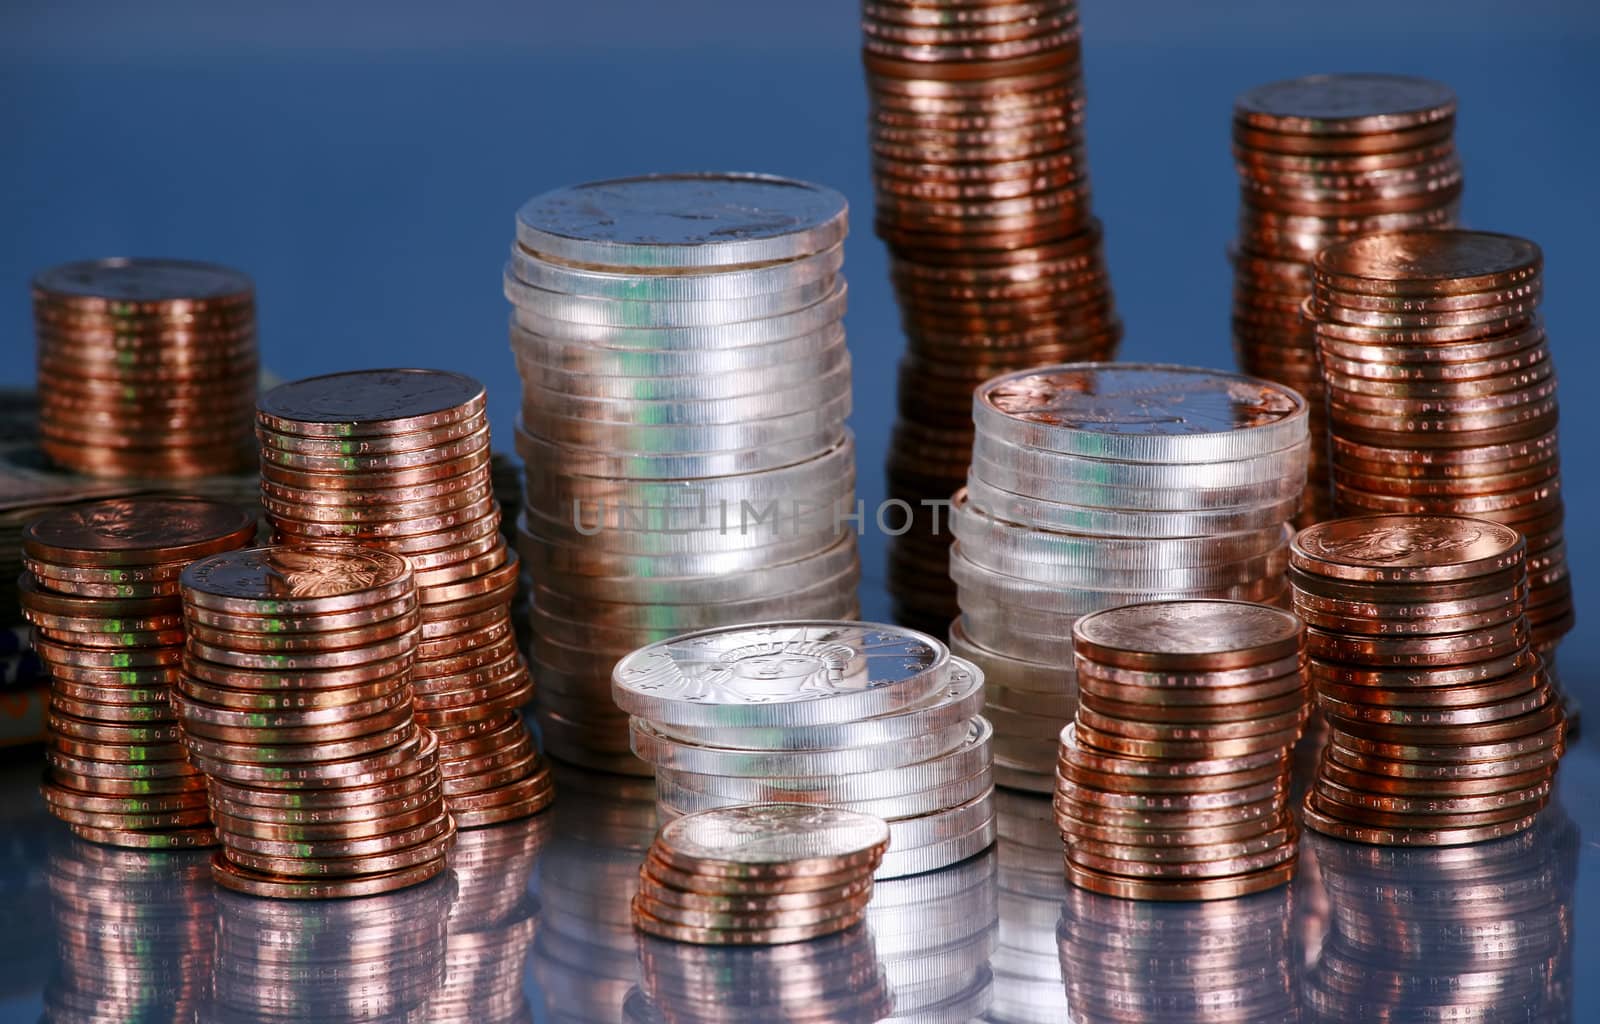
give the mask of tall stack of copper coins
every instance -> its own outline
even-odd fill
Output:
[[[94,476],[164,479],[197,477],[238,472],[250,462],[249,434],[258,367],[253,283],[243,274],[218,265],[171,260],[118,258],[67,264],[42,272],[33,283],[42,448],[57,465]]]
[[[1317,859],[1332,911],[1332,926],[1306,976],[1303,992],[1309,1020],[1322,1024],[1341,1024],[1352,1020],[1575,1021],[1573,1004],[1573,889],[1579,836],[1569,817],[1553,806],[1530,831],[1489,843],[1456,849],[1401,849],[1357,846],[1310,835],[1306,844]]]
[[[270,527],[285,542],[352,542],[403,556],[414,570],[419,598],[420,637],[411,674],[417,721],[436,735],[447,803],[458,827],[470,828],[525,816],[547,807],[555,793],[546,767],[518,710],[531,699],[533,684],[517,642],[509,608],[518,586],[518,559],[500,532],[500,509],[493,492],[485,390],[475,379],[443,370],[365,370],[312,378],[280,386],[262,396],[256,424],[261,447],[262,500]]]
[[[1527,545],[1515,529],[1485,520],[1431,515],[1387,515],[1331,520],[1300,532],[1291,554],[1295,609],[1309,625],[1308,647],[1316,700],[1332,732],[1302,816],[1309,827],[1336,838],[1382,845],[1451,846],[1501,837],[1526,829],[1548,800],[1565,737],[1566,719],[1539,657],[1529,647]]]
[[[984,670],[989,684],[986,714],[994,724],[996,782],[1047,794],[1054,786],[1058,734],[1076,708],[1071,626],[1082,615],[1130,603],[1173,598],[1220,598],[1285,602],[1288,528],[1304,489],[1308,450],[1306,402],[1289,387],[1221,372],[1173,366],[1070,364],[1003,375],[979,387],[972,402],[976,433],[966,489],[956,497],[950,524],[957,539],[949,561],[963,613],[951,628],[952,645]]]
[[[990,960],[995,982],[993,1003],[983,1020],[997,1024],[1029,1024],[1070,1019],[1053,934],[1053,924],[1060,916],[1063,891],[1060,830],[1055,824],[1050,799],[1029,792],[1000,791],[996,800],[1001,841],[997,844],[999,923],[997,947]]]
[[[539,681],[537,714],[546,748],[553,756],[600,770],[644,774],[649,768],[630,754],[627,719],[609,700],[610,671],[617,659],[641,646],[690,630],[788,616],[837,618],[856,615],[857,537],[840,519],[854,514],[854,440],[844,424],[851,406],[850,365],[842,323],[846,291],[840,271],[847,223],[845,198],[830,189],[773,176],[712,173],[646,176],[563,188],[531,199],[519,212],[503,290],[512,304],[511,342],[524,387],[517,442],[528,469],[519,541],[534,589],[533,669]]]
[[[640,932],[673,941],[704,945],[778,945],[817,938],[857,927],[871,898],[874,873],[891,843],[888,826],[881,819],[851,811],[794,803],[761,803],[696,812],[665,824],[657,836],[640,871],[640,887],[633,900],[633,924]]]
[[[1054,810],[1066,847],[1067,880],[1084,889],[1121,898],[1160,900],[1226,899],[1278,887],[1293,877],[1299,835],[1289,799],[1292,752],[1308,715],[1305,627],[1292,613],[1266,605],[1229,601],[1168,601],[1126,606],[1085,616],[1073,626],[1081,698],[1075,722],[1062,731]]]
[[[344,545],[250,548],[193,562],[180,577],[187,645],[173,698],[190,762],[203,772],[221,850],[213,858],[213,876],[221,886],[254,895],[298,899],[373,895],[415,885],[443,872],[455,827],[444,805],[436,738],[414,720],[410,675],[420,633],[415,574],[399,556]]]
[[[186,759],[169,695],[179,675],[185,636],[179,574],[193,559],[247,545],[255,539],[256,521],[236,507],[196,499],[132,498],[82,505],[49,513],[29,524],[22,535],[25,570],[18,583],[25,614],[34,628],[34,646],[50,672],[48,771],[42,789],[48,808],[80,837],[107,844],[154,849],[213,845],[202,776]]]
[[[1300,307],[1312,292],[1312,260],[1321,248],[1369,232],[1450,227],[1456,222],[1463,182],[1462,165],[1453,141],[1457,97],[1446,85],[1424,79],[1383,74],[1332,74],[1275,82],[1248,91],[1236,99],[1233,121],[1234,154],[1241,188],[1239,237],[1230,253],[1235,272],[1233,335],[1238,363],[1247,373],[1293,386],[1310,401],[1314,442],[1309,485],[1299,524],[1305,525],[1334,515],[1327,464],[1327,424],[1315,339]]]
[[[1538,306],[1542,293],[1542,254],[1537,244],[1511,236],[1465,231],[1411,232],[1369,235],[1325,250],[1317,257],[1314,293],[1308,304],[1326,378],[1331,422],[1334,499],[1341,514],[1430,513],[1479,517],[1513,527],[1525,536],[1531,593],[1526,610],[1533,644],[1547,659],[1574,622],[1572,587],[1566,556],[1557,433],[1557,382]]]
[[[629,714],[635,753],[656,768],[658,805],[664,820],[709,809],[769,801],[821,804],[887,819],[894,842],[878,868],[881,879],[921,873],[968,858],[994,841],[993,781],[989,765],[991,728],[981,716],[984,677],[973,665],[951,657],[944,645],[926,635],[894,627],[846,621],[801,621],[756,624],[692,633],[640,649],[618,662],[613,679],[613,698]]]
[[[1290,886],[1229,900],[1189,903],[1153,903],[1116,899],[1078,888],[1069,889],[1056,931],[1061,973],[1074,1020],[1086,1024],[1111,1024],[1131,1020],[1158,1020],[1165,1024],[1212,1024],[1220,1019],[1286,1023],[1301,1020],[1300,975],[1291,930],[1295,909]]]
[[[993,849],[947,868],[914,876],[877,881],[865,916],[876,954],[894,997],[894,1013],[882,1020],[914,1022],[934,1020],[969,1021],[982,1017],[995,999],[995,979],[989,961],[997,946],[999,923],[997,875],[998,853]]]
[[[995,374],[1043,363],[1111,359],[1122,334],[1101,250],[1101,226],[1092,214],[1086,149],[1080,30],[1076,0],[1041,0],[1024,4],[969,0],[930,6],[866,0],[861,11],[878,234],[887,244],[908,347],[899,374],[899,410],[888,467],[889,496],[907,502],[914,514],[912,529],[892,541],[889,580],[898,618],[906,624],[941,634],[957,609],[946,566],[950,541],[942,506],[962,484],[973,434],[968,402],[973,388]]]

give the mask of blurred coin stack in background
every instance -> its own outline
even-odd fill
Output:
[[[1295,962],[1291,930],[1295,908],[1290,887],[1227,900],[1192,903],[1150,903],[1112,898],[1074,887],[1068,891],[1056,931],[1062,977],[1075,1023],[1114,1024],[1130,1020],[1158,1020],[1165,1024],[1212,1024],[1219,1020],[1292,1022],[1300,1020],[1300,965]]]
[[[856,622],[809,621],[755,624],[689,634],[640,649],[617,663],[613,693],[618,705],[630,714],[634,751],[656,769],[658,806],[664,820],[704,810],[766,801],[822,804],[887,819],[894,842],[878,869],[881,879],[916,874],[967,859],[994,841],[991,727],[982,717],[983,674],[932,638],[909,630]]]
[[[48,808],[80,837],[106,844],[154,849],[213,845],[202,775],[186,760],[176,715],[169,699],[180,672],[186,638],[179,575],[193,559],[242,547],[255,539],[256,522],[234,506],[197,499],[129,498],[76,506],[37,518],[22,531],[24,571],[18,583],[25,613],[34,628],[34,645],[51,674],[46,780],[41,788]]]
[[[1553,665],[1556,644],[1574,626],[1572,587],[1566,554],[1557,431],[1557,381],[1538,307],[1542,292],[1542,252],[1533,242],[1509,236],[1467,231],[1415,232],[1367,236],[1323,251],[1317,258],[1313,297],[1308,301],[1328,388],[1335,502],[1341,514],[1416,513],[1473,516],[1508,525],[1525,535],[1531,592],[1527,608],[1533,646]]]
[[[1315,339],[1301,307],[1312,292],[1312,260],[1322,247],[1377,231],[1444,228],[1455,224],[1463,183],[1462,165],[1453,141],[1457,97],[1447,86],[1424,79],[1382,74],[1332,74],[1275,82],[1247,91],[1236,100],[1233,121],[1234,154],[1241,190],[1239,237],[1229,253],[1235,270],[1233,333],[1238,363],[1247,373],[1293,386],[1310,402],[1313,444],[1307,495],[1298,523],[1303,526],[1334,515],[1327,458],[1327,420]]]
[[[173,699],[189,761],[203,773],[221,849],[212,861],[218,885],[256,896],[311,899],[375,895],[418,884],[442,873],[455,827],[445,808],[436,737],[414,720],[410,674],[420,634],[414,573],[400,556],[346,545],[254,548],[211,556],[190,564],[181,577],[187,646]]]
[[[94,476],[175,479],[236,473],[250,462],[250,422],[255,398],[258,367],[253,283],[245,275],[221,266],[184,261],[119,258],[67,264],[42,272],[33,283],[42,448],[57,465]]]
[[[995,998],[995,981],[988,961],[998,945],[997,853],[992,849],[957,865],[924,874],[875,882],[865,916],[873,945],[894,999],[894,1011],[884,1022],[969,1021],[982,1017]]]
[[[517,642],[510,606],[518,586],[518,559],[500,532],[500,508],[493,491],[485,389],[475,379],[443,370],[358,370],[282,384],[262,397],[256,423],[261,447],[262,500],[269,525],[284,542],[349,542],[403,556],[414,570],[419,598],[420,636],[410,674],[417,720],[436,735],[447,804],[458,827],[470,828],[525,816],[545,808],[554,796],[550,775],[518,710],[532,698],[533,683]]]
[[[1485,520],[1430,515],[1382,515],[1328,521],[1300,532],[1290,554],[1295,609],[1308,625],[1311,679],[1331,736],[1302,815],[1307,826],[1335,838],[1382,845],[1444,846],[1484,841],[1527,829],[1547,802],[1565,739],[1566,717],[1539,658],[1529,646],[1527,544],[1514,529]]]
[[[1075,364],[1013,373],[985,383],[973,398],[976,434],[968,480],[952,511],[951,526],[957,539],[949,562],[963,614],[950,629],[954,646],[987,674],[989,716],[994,725],[996,783],[1046,793],[1053,789],[1058,735],[1076,707],[1071,626],[1079,616],[1129,603],[1180,598],[1222,598],[1285,603],[1288,527],[1304,489],[1308,446],[1306,402],[1286,386],[1221,372],[1170,366]]]
[[[1122,335],[1101,250],[1101,226],[1092,214],[1086,149],[1080,30],[1076,0],[1041,0],[1020,4],[966,0],[934,6],[867,0],[862,8],[863,56],[868,81],[877,232],[890,248],[892,274],[908,345],[899,375],[899,410],[888,467],[888,497],[908,502],[914,513],[912,529],[892,541],[888,578],[897,616],[903,623],[941,636],[957,608],[947,569],[950,540],[943,509],[923,502],[945,502],[963,484],[973,433],[969,402],[972,389],[994,375],[1038,364],[1110,359]]]
[[[512,305],[511,344],[524,385],[517,444],[528,470],[519,542],[534,588],[533,670],[539,681],[538,721],[551,756],[604,771],[646,773],[649,768],[629,753],[627,717],[610,702],[609,679],[615,660],[643,645],[694,629],[783,617],[839,618],[856,615],[857,539],[835,517],[854,514],[854,442],[843,422],[851,410],[850,363],[843,332],[846,202],[833,190],[780,178],[740,174],[656,175],[588,184],[536,196],[521,209],[503,288]]]
[[[1065,845],[1067,879],[1078,887],[1123,899],[1182,900],[1228,899],[1282,886],[1293,877],[1299,837],[1290,800],[1291,755],[1309,711],[1305,663],[1305,626],[1292,614],[1276,607],[1234,601],[1169,601],[1119,607],[1083,617],[1073,627],[1081,699],[1074,723],[1062,731],[1054,808]]]
[[[982,1019],[990,1024],[1042,1024],[1070,1019],[1053,931],[1061,912],[1063,891],[1060,830],[1055,823],[1050,800],[1032,793],[1001,790],[995,794],[1000,841],[997,845],[999,914],[998,943],[990,961],[994,980],[994,995],[991,1008]]]

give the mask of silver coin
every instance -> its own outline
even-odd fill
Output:
[[[1090,483],[1060,484],[1046,473],[996,464],[976,455],[970,463],[969,477],[979,478],[994,488],[1037,499],[1093,508],[1130,512],[1175,512],[1246,508],[1280,503],[1304,490],[1304,474],[1288,475],[1267,483],[1218,488],[1160,489],[1131,488]]]
[[[1056,482],[1146,490],[1227,489],[1272,483],[1302,473],[1311,448],[1308,439],[1259,457],[1198,463],[1119,462],[1104,458],[1093,458],[1071,453],[1064,454],[1016,444],[979,430],[974,438],[973,457],[1021,471],[1036,473]]]
[[[993,774],[986,768],[973,776],[945,785],[907,794],[845,802],[827,801],[830,805],[873,815],[887,820],[928,814],[975,798],[993,789]],[[657,780],[658,798],[664,807],[681,814],[712,807],[733,806],[748,802],[737,797],[708,793],[678,785],[670,772],[663,770]],[[800,799],[792,792],[784,795],[788,799]]]
[[[1018,659],[976,643],[967,634],[963,619],[958,617],[950,627],[950,645],[953,652],[960,652],[959,656],[980,666],[985,673],[986,688],[1043,696],[1058,695],[1064,698],[1076,693],[1075,673],[1060,666]]]
[[[991,517],[1051,531],[1101,536],[1167,538],[1206,536],[1259,529],[1291,520],[1297,512],[1300,500],[1297,494],[1269,504],[1212,510],[1169,512],[1135,511],[1088,507],[1027,497],[993,487],[980,477],[970,476],[965,489],[970,504]]]
[[[845,335],[842,324],[835,321],[807,334],[770,342],[691,349],[651,349],[640,347],[610,347],[591,342],[576,342],[534,334],[513,320],[510,327],[510,346],[521,369],[537,367],[566,373],[625,377],[684,376],[753,370],[811,359],[843,341]]]
[[[1184,596],[1194,596],[1191,591],[1208,591],[1246,585],[1282,574],[1288,563],[1288,544],[1244,560],[1191,567],[1142,570],[1121,570],[1045,564],[1030,564],[1021,559],[991,558],[985,549],[961,547],[967,559],[999,573],[1016,576],[1059,587],[1099,591],[1184,592]]]
[[[639,650],[618,664],[613,677],[615,703],[629,713],[668,725],[705,726],[797,726],[838,723],[895,711],[921,702],[943,687],[949,656],[944,644],[916,631],[868,623],[844,622],[781,622],[698,632]]]
[[[522,389],[524,421],[530,425],[571,418],[647,427],[724,425],[784,418],[840,400],[849,401],[851,363],[842,345],[834,358],[812,362],[798,368],[754,372],[741,381],[738,374],[726,376],[732,393],[723,396],[693,397],[694,390],[707,391],[689,379],[653,378],[627,379],[602,377],[593,388],[582,389],[569,374],[557,388],[550,387],[541,375],[524,375]]]
[[[891,849],[908,850],[925,847],[970,833],[974,829],[995,818],[993,788],[966,802],[941,809],[931,814],[890,820]]]
[[[712,747],[674,741],[637,716],[630,721],[631,741],[634,753],[657,767],[695,773],[749,777],[853,774],[898,768],[937,757],[961,746],[970,728],[965,721],[907,740],[863,746],[815,750],[750,750],[728,747]]]
[[[889,851],[874,875],[875,879],[897,878],[939,869],[959,862],[977,854],[992,845],[996,839],[995,822],[992,817],[966,834],[945,839],[925,846]]]
[[[621,350],[581,349],[585,353],[601,352],[601,358],[583,361],[562,355],[559,362],[581,364],[570,368],[529,360],[519,353],[517,361],[523,387],[572,395],[643,401],[701,402],[743,397],[767,390],[786,390],[849,363],[842,330],[807,337],[802,344],[787,347],[793,357],[781,360],[769,358],[769,353],[785,353],[781,346],[755,346],[748,350],[728,350],[712,353],[664,353],[669,359],[648,358],[637,352],[620,359]],[[751,366],[738,365],[742,357],[750,357]]]
[[[1071,665],[1072,645],[1069,631],[1043,634],[1026,632],[991,620],[975,621],[964,612],[963,619],[967,635],[975,642],[1017,659],[1047,664]]]
[[[514,306],[512,312],[513,323],[534,334],[551,339],[623,349],[654,351],[704,351],[772,343],[818,332],[840,323],[849,302],[846,281],[841,278],[835,281],[833,289],[817,302],[800,310],[762,318],[700,326],[675,327],[617,324],[592,324],[556,317],[541,311]]]
[[[530,596],[532,603],[559,619],[584,618],[596,625],[614,628],[640,628],[652,626],[672,630],[674,634],[742,622],[769,621],[793,608],[814,608],[823,603],[837,604],[842,595],[853,594],[859,578],[859,566],[852,565],[843,572],[803,588],[796,588],[784,596],[766,596],[752,600],[702,604],[675,604],[619,603],[594,600],[582,594],[536,585]]]
[[[715,868],[715,874],[742,875],[744,868],[799,867],[810,861],[832,862],[866,855],[885,848],[890,839],[888,827],[881,819],[846,811],[799,804],[769,803],[695,813],[663,826],[655,844],[676,856]]]
[[[593,182],[547,192],[528,201],[517,213],[517,240],[531,252],[572,262],[607,267],[673,268],[734,266],[792,259],[825,250],[843,241],[847,228],[847,204],[843,196],[830,189],[776,176],[736,173],[654,175]]]
[[[511,248],[511,267],[518,278],[537,288],[579,296],[628,301],[699,301],[735,299],[783,291],[836,275],[843,265],[843,246],[839,243],[819,252],[792,260],[749,269],[696,269],[677,272],[635,269],[629,272],[589,267],[543,259],[515,243]]]
[[[530,435],[518,426],[514,436],[516,451],[528,465],[543,467],[543,471],[587,478],[610,477],[627,480],[695,480],[767,471],[821,456],[854,437],[842,423],[824,425],[814,433],[779,443],[741,449],[684,453],[638,451],[623,449],[577,448]]]
[[[604,326],[627,327],[703,327],[757,320],[797,312],[820,302],[835,289],[835,280],[824,279],[802,284],[784,291],[733,299],[698,301],[634,301],[575,296],[534,287],[518,279],[513,268],[508,265],[503,274],[503,294],[510,303],[544,317]]]
[[[1081,616],[1056,614],[1049,612],[1036,612],[1028,607],[1005,604],[973,598],[969,595],[959,595],[966,600],[958,599],[964,625],[970,637],[982,644],[984,636],[999,635],[1015,632],[1050,637],[1069,635],[1072,627]]]
[[[741,452],[756,448],[788,444],[830,433],[837,437],[851,411],[851,396],[847,390],[822,405],[780,417],[722,424],[657,426],[599,421],[545,414],[542,409],[524,405],[516,430],[559,445],[608,452],[662,455],[703,456],[715,452]]]
[[[590,572],[603,576],[703,576],[798,560],[830,548],[842,531],[827,530],[772,539],[760,544],[735,543],[742,538],[730,535],[727,543],[698,550],[658,552],[600,549],[584,538],[571,542],[539,532],[541,522],[531,522],[525,512],[518,520],[518,547],[529,572],[537,579],[548,569],[569,574]]]

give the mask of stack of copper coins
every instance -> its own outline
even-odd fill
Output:
[[[217,892],[211,994],[198,1019],[211,1024],[262,1024],[266,1022],[315,1021],[319,1024],[368,1024],[375,1021],[416,1021],[428,998],[440,989],[446,974],[446,933],[457,885],[447,874],[421,886],[366,899],[292,903],[245,898],[229,892]]]
[[[25,572],[18,582],[24,610],[34,629],[34,645],[50,672],[48,773],[42,789],[48,807],[80,837],[107,844],[145,848],[208,846],[215,842],[208,818],[202,777],[186,759],[169,694],[179,674],[185,636],[179,576],[192,559],[245,546],[255,539],[256,521],[235,507],[196,499],[132,498],[83,505],[50,513],[28,525],[23,534]]]
[[[894,0],[866,0],[862,18],[878,233],[887,243],[908,346],[899,375],[899,411],[888,469],[889,496],[909,503],[913,528],[893,540],[888,578],[901,622],[941,633],[957,610],[946,568],[950,539],[940,507],[962,483],[973,433],[969,407],[971,389],[998,373],[1043,363],[1111,359],[1121,335],[1102,253],[1100,224],[1092,216],[1085,141],[1080,28],[1076,0],[1043,0],[1020,4],[964,0],[931,7]]]
[[[989,690],[985,713],[994,724],[996,783],[1043,793],[1053,791],[1059,732],[1076,707],[1071,630],[1078,616],[1131,603],[1174,598],[1218,598],[1287,602],[1286,568],[1290,521],[1304,490],[1308,448],[1306,401],[1286,386],[1217,371],[1160,365],[1068,364],[1003,375],[980,386],[972,401],[976,431],[967,486],[951,508],[950,527],[957,539],[949,560],[963,615],[951,628],[952,645],[986,672]]]
[[[52,460],[64,467],[98,477],[188,478],[237,472],[250,462],[249,427],[258,370],[253,284],[244,274],[212,264],[152,259],[108,259],[62,265],[40,274],[32,283],[37,340],[41,445]]]
[[[503,290],[514,307],[510,339],[524,387],[517,441],[528,470],[519,544],[533,581],[533,669],[540,685],[536,712],[546,750],[560,759],[604,771],[646,774],[649,768],[630,754],[627,717],[609,702],[608,681],[615,661],[640,646],[695,629],[795,615],[830,618],[857,614],[856,532],[841,521],[856,514],[853,437],[844,425],[851,408],[850,363],[842,322],[846,296],[842,267],[848,204],[832,189],[762,174],[665,174],[590,183],[540,194],[520,208]]]
[[[993,780],[989,762],[991,729],[982,717],[983,674],[931,637],[905,629],[855,622],[802,621],[765,623],[692,633],[640,649],[617,663],[612,696],[629,713],[634,752],[656,768],[659,808],[664,819],[708,809],[767,801],[824,804],[887,819],[894,845],[878,867],[880,879],[916,874],[961,861],[988,847],[994,841]]]
[[[1553,806],[1530,831],[1490,843],[1456,849],[1402,849],[1366,847],[1309,836],[1306,847],[1316,858],[1331,907],[1331,926],[1302,986],[1309,1020],[1321,1024],[1343,1024],[1350,1021],[1572,1021],[1584,1018],[1573,1010],[1573,895],[1580,838],[1571,818]]]
[[[1572,587],[1566,558],[1557,435],[1556,379],[1538,307],[1542,292],[1540,247],[1522,238],[1478,232],[1441,231],[1375,234],[1324,250],[1317,258],[1313,297],[1308,302],[1326,379],[1331,420],[1334,499],[1341,514],[1429,513],[1478,517],[1512,526],[1526,537],[1531,594],[1526,608],[1534,645],[1551,662],[1555,646],[1574,623]]]
[[[1030,793],[1013,791],[996,794],[1001,842],[997,845],[999,922],[998,941],[990,961],[995,983],[992,1007],[983,1019],[1000,1024],[1028,1024],[1070,1020],[1053,933],[1053,924],[1060,916],[1063,891],[1061,841],[1049,798]]]
[[[1529,592],[1525,541],[1514,529],[1484,520],[1430,515],[1392,515],[1333,520],[1303,530],[1293,543],[1291,576],[1296,610],[1309,625],[1308,647],[1317,703],[1330,728],[1330,740],[1303,812],[1307,826],[1337,838],[1383,845],[1454,845],[1501,837],[1527,828],[1548,800],[1565,736],[1565,715],[1538,656],[1530,649],[1526,611]]]
[[[889,828],[883,820],[852,811],[802,804],[762,803],[697,812],[668,823],[659,832],[640,871],[640,887],[633,901],[633,924],[640,932],[673,941],[704,945],[779,945],[831,935],[858,926],[871,897],[874,873],[890,844]]]
[[[173,698],[189,760],[205,774],[213,820],[223,847],[212,860],[217,883],[248,894],[296,899],[373,895],[414,885],[442,873],[455,827],[444,806],[436,738],[413,718],[410,673],[420,635],[416,587],[412,569],[399,556],[348,546],[247,548],[193,562],[180,577],[188,642]]]
[[[500,532],[500,509],[493,492],[485,389],[475,380],[452,372],[406,369],[349,372],[287,383],[262,396],[256,424],[261,447],[262,499],[268,522],[279,538],[289,542],[340,540],[403,555],[414,571],[420,600],[420,637],[411,674],[417,720],[436,734],[447,802],[458,827],[469,828],[525,816],[547,807],[554,793],[547,768],[518,712],[531,699],[534,687],[516,640],[509,608],[518,586],[518,560]]]
[[[1149,903],[1117,899],[1073,887],[1067,894],[1056,930],[1061,976],[1073,1014],[1071,1020],[1085,1024],[1119,1024],[1128,1020],[1159,1021],[1163,1024],[1213,1024],[1217,1021],[1292,1022],[1300,1020],[1300,964],[1296,962],[1291,928],[1295,913],[1291,886],[1234,899],[1194,903]]]
[[[1449,87],[1424,79],[1382,74],[1334,74],[1276,82],[1247,91],[1236,100],[1233,123],[1234,154],[1241,187],[1239,238],[1231,254],[1236,274],[1232,333],[1240,366],[1249,373],[1293,386],[1309,399],[1312,413],[1313,459],[1301,526],[1333,516],[1326,451],[1327,421],[1314,337],[1300,307],[1312,292],[1312,260],[1322,247],[1374,231],[1441,228],[1454,225],[1462,189],[1462,166],[1453,141],[1456,99]]]
[[[1299,835],[1289,803],[1291,756],[1309,709],[1305,667],[1305,628],[1293,614],[1273,607],[1234,601],[1172,601],[1131,605],[1086,616],[1073,627],[1081,698],[1076,721],[1062,732],[1055,807],[1066,850],[1067,879],[1081,888],[1121,898],[1160,900],[1226,899],[1281,886],[1293,876]]]
[[[196,1020],[196,1010],[207,994],[213,945],[214,900],[205,853],[189,851],[138,852],[74,843],[52,851],[45,876],[56,935],[57,967],[43,994],[44,1021]]]
[[[894,995],[894,1012],[884,1022],[971,1021],[982,1017],[994,1003],[996,983],[989,961],[997,946],[999,923],[997,875],[998,853],[992,849],[948,868],[909,877],[876,881],[866,917],[879,963]]]

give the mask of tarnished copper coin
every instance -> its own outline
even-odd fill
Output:
[[[1080,655],[1093,661],[1141,671],[1217,670],[1243,668],[1295,655],[1302,645],[1302,627],[1292,614],[1258,604],[1223,601],[1171,601],[1126,606],[1080,617],[1073,627],[1073,644]]]
[[[473,417],[485,408],[485,393],[481,384],[469,377],[444,371],[397,369],[355,371],[305,379],[280,386],[262,396],[258,406],[258,420],[262,426],[283,434],[333,438],[399,434],[433,429]]]
[[[23,550],[34,559],[76,567],[144,566],[186,561],[235,548],[253,538],[256,527],[254,520],[238,507],[200,499],[160,498],[128,498],[82,505],[54,512],[30,523],[23,531]]]
[[[409,566],[401,557],[349,546],[319,544],[250,549],[203,559],[186,568],[181,578],[187,602],[218,611],[245,615],[306,614],[343,611],[396,601],[416,586]]]

